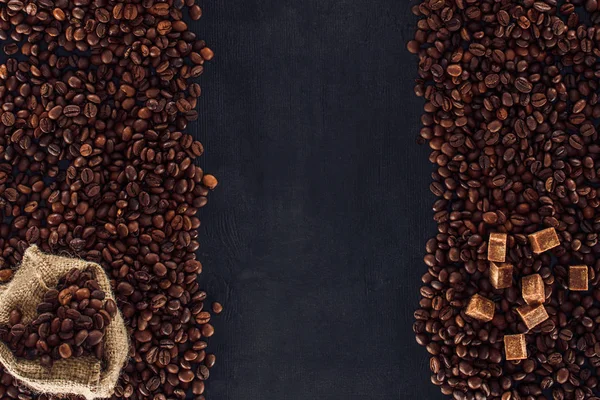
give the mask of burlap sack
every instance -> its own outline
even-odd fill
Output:
[[[6,344],[0,342],[0,362],[12,376],[36,392],[61,395],[72,394],[84,396],[87,400],[110,397],[117,382],[121,369],[125,364],[128,352],[128,335],[121,314],[117,313],[113,321],[107,326],[105,336],[105,352],[104,369],[101,361],[91,356],[55,361],[51,368],[45,368],[34,360],[17,359]],[[10,282],[0,287],[0,324],[7,323],[10,311],[17,308],[22,311],[24,324],[31,322],[37,315],[36,309],[46,291],[56,286],[60,278],[73,268],[92,269],[101,288],[106,294],[106,298],[114,298],[109,281],[102,267],[97,264],[79,259],[44,254],[35,246],[31,246],[26,251],[21,265]]]

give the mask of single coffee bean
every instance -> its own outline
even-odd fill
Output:
[[[519,92],[526,93],[530,93],[532,89],[532,85],[527,79],[523,77],[520,77],[515,80],[515,87]]]
[[[61,358],[66,359],[70,358],[72,355],[72,350],[69,344],[68,343],[64,343],[59,346],[59,353]]]
[[[212,309],[215,314],[219,314],[223,311],[223,307],[220,303],[216,302],[215,301],[212,305]]]

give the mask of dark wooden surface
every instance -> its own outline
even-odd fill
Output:
[[[416,60],[404,50],[415,20],[409,9],[414,2],[391,0],[228,0],[203,3],[204,16],[195,29],[217,53],[202,78],[203,94],[200,105],[200,121],[192,127],[206,148],[202,166],[219,177],[220,184],[202,213],[201,257],[205,267],[201,285],[226,306],[224,314],[214,321],[218,333],[209,343],[218,360],[206,389],[208,400],[443,399],[437,388],[430,384],[427,352],[416,345],[412,331],[412,315],[417,303],[425,241],[435,232],[430,208],[433,198],[428,189],[432,168],[427,160],[428,148],[416,145],[422,103],[412,93]]]

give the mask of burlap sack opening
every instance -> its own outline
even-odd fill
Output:
[[[0,342],[0,362],[12,376],[36,392],[61,395],[72,394],[83,396],[89,400],[110,397],[117,382],[120,372],[126,361],[128,352],[128,334],[121,314],[119,312],[108,326],[105,333],[105,357],[103,361],[91,356],[56,361],[51,368],[45,368],[34,360],[17,359],[6,344]],[[109,281],[102,267],[97,264],[79,259],[56,256],[42,253],[37,246],[31,246],[25,252],[21,265],[10,282],[0,287],[0,323],[7,323],[10,311],[17,307],[22,313],[24,324],[31,322],[37,315],[36,309],[46,291],[56,286],[60,278],[73,268],[93,270],[100,286],[108,298],[114,298]]]

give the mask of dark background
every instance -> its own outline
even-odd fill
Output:
[[[204,16],[194,28],[217,54],[202,76],[203,94],[200,105],[200,121],[192,128],[207,149],[201,167],[217,176],[221,183],[202,212],[201,255],[204,266],[202,286],[226,307],[224,313],[213,321],[218,331],[210,341],[210,350],[217,354],[217,363],[207,386],[208,400],[443,399],[438,389],[430,383],[427,352],[416,344],[412,332],[413,312],[419,301],[420,276],[426,269],[422,261],[426,240],[435,233],[431,207],[434,198],[428,191],[431,170],[427,147],[416,145],[422,101],[412,94],[417,60],[404,49],[416,21],[409,10],[415,1],[395,0],[232,0],[203,2]]]

